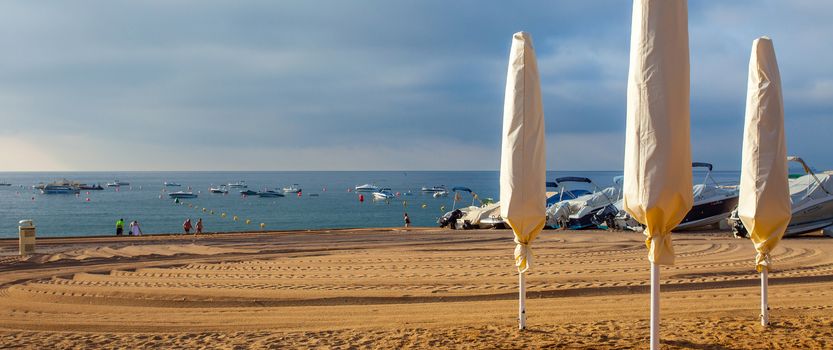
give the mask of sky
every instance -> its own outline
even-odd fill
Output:
[[[0,7],[0,171],[237,170],[498,170],[500,159],[500,138],[507,65],[512,33],[526,30],[533,37],[541,78],[546,129],[548,170],[620,170],[623,163],[626,93],[632,2],[623,0],[549,1],[444,0],[154,1],[101,1],[3,1]],[[833,153],[830,141],[833,128],[833,1],[739,0],[735,1],[692,1],[689,5],[692,159],[714,163],[717,170],[739,170],[749,57],[752,41],[763,34],[773,38],[783,81],[788,153],[800,155],[817,169],[833,169]]]

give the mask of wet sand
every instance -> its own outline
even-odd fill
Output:
[[[39,254],[24,259],[13,255],[17,248],[16,240],[0,240],[0,348],[138,348],[143,347],[242,348],[648,348],[648,266],[642,234],[595,231],[545,231],[533,245],[535,259],[528,277],[528,331],[517,331],[517,273],[512,260],[513,244],[510,230],[457,231],[417,228],[406,231],[399,229],[332,230],[208,235],[199,237],[176,235],[160,236],[39,239]],[[833,240],[817,236],[784,240],[774,254],[774,269],[770,275],[771,328],[759,326],[759,281],[753,267],[755,254],[750,241],[732,238],[727,232],[675,233],[676,266],[662,268],[662,347],[690,349],[833,348]]]

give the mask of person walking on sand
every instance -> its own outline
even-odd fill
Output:
[[[201,234],[203,230],[203,223],[201,218],[199,218],[197,222],[195,227],[196,229],[195,234]]]
[[[124,220],[121,218],[116,221],[116,234],[117,236],[121,236],[123,234],[124,224]]]
[[[405,226],[406,228],[410,227],[411,222],[408,214],[406,213],[404,213],[404,220]]]
[[[134,220],[130,225],[131,235],[136,236],[141,236],[142,234],[141,227],[140,229],[139,222],[136,220]]]
[[[185,233],[186,234],[190,233],[192,226],[190,218],[187,218],[183,224],[183,229]]]

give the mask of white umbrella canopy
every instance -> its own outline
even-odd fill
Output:
[[[525,328],[525,295],[524,274],[531,265],[531,243],[544,227],[546,218],[545,210],[546,196],[545,192],[546,172],[544,120],[539,75],[532,40],[528,33],[520,32],[514,34],[510,53],[507,77],[504,109],[500,177],[500,190],[501,216],[511,227],[515,236],[515,262],[519,272],[519,325],[521,329]]]
[[[634,0],[633,9],[629,72],[627,90],[627,115],[623,189],[624,209],[645,227],[646,243],[649,249],[648,258],[651,263],[651,350],[659,347],[659,265],[673,265],[674,255],[670,231],[679,224],[693,204],[690,141],[689,64],[687,0]]]
[[[757,270],[761,273],[761,322],[764,326],[768,325],[767,287],[767,274],[770,267],[770,253],[780,241],[791,219],[791,202],[789,189],[786,144],[784,129],[784,114],[780,75],[772,41],[767,37],[762,37],[753,41],[749,67],[747,99],[742,156],[741,177],[739,192],[738,215],[749,233],[757,253],[755,261]]]
[[[624,209],[645,227],[646,243],[649,248],[649,261],[662,265],[674,264],[674,254],[669,232],[680,223],[693,204],[690,141],[689,79],[689,64],[687,6],[686,0],[634,0],[630,63],[627,92],[627,119],[623,189]]]
[[[740,193],[738,208],[739,217],[748,231],[758,253],[756,260],[756,268],[760,271],[769,266],[768,255],[781,239],[791,218],[791,205],[789,189],[786,144],[784,129],[784,114],[780,75],[772,40],[766,37],[754,39],[749,66],[747,101],[742,155],[741,178],[739,189]]]

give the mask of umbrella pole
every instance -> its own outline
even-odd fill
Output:
[[[519,329],[523,331],[526,327],[526,315],[525,311],[526,297],[525,273],[521,272],[519,275],[519,314],[518,318],[519,322]]]
[[[764,267],[760,273],[761,279],[761,325],[765,327],[769,325],[768,296],[768,271]]]
[[[659,299],[660,295],[659,274],[659,266],[652,262],[651,265],[651,303],[650,326],[650,350],[659,350],[660,348],[659,330],[660,314],[660,308]]]

